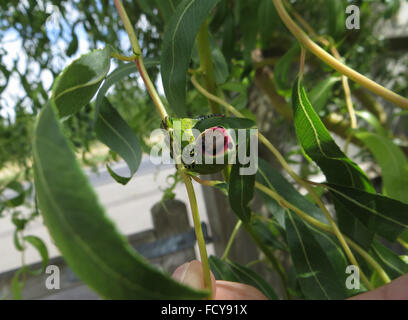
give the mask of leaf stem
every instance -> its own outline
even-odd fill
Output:
[[[151,97],[160,115],[162,120],[164,121],[168,115],[166,110],[146,70],[143,59],[140,47],[135,32],[127,14],[121,0],[114,0],[114,2],[120,17],[124,25],[126,31],[130,40],[133,52],[136,58],[134,60],[138,68],[140,74]]]
[[[238,220],[232,232],[226,247],[224,252],[221,258],[223,261],[227,258],[232,245],[235,239],[236,235],[242,224],[242,220]]]
[[[121,54],[117,52],[112,52],[111,55],[111,57],[115,58],[122,61],[135,61],[135,58],[136,60],[138,56],[134,54],[135,55],[130,56],[126,56]]]
[[[212,296],[212,284],[210,270],[207,253],[206,246],[201,226],[199,213],[194,188],[190,176],[186,173],[184,168],[179,165],[179,170],[182,178],[185,184],[189,199],[193,220],[195,232],[199,249],[203,270],[204,278],[204,282],[206,287],[210,292],[210,299]]]
[[[200,178],[196,176],[191,174],[190,177],[197,182],[202,185],[203,185],[211,187],[215,186],[217,184],[223,183],[223,181],[217,180],[206,180],[200,179]]]
[[[280,17],[286,26],[302,45],[324,62],[339,72],[345,75],[369,90],[389,101],[405,109],[408,109],[408,99],[407,99],[380,85],[339,61],[311,40],[308,36],[291,18],[286,11],[282,3],[282,0],[272,0]]]

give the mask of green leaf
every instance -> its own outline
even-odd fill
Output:
[[[261,276],[249,268],[241,265],[237,263],[229,261],[225,262],[221,260],[214,256],[211,256],[209,259],[210,265],[216,279],[219,280],[238,282],[253,286],[259,290],[270,300],[277,300],[279,299],[271,285]]]
[[[387,196],[405,203],[408,203],[408,162],[402,150],[386,137],[375,133],[367,132],[358,132],[354,135],[363,142],[370,150],[374,156],[376,161],[381,168],[383,183],[383,193]]]
[[[249,207],[249,202],[252,200],[254,192],[255,175],[241,175],[239,170],[243,167],[238,163],[232,165],[229,181],[229,189],[228,191],[229,201],[231,208],[234,212],[244,223],[249,223],[251,216],[251,210]]]
[[[15,180],[13,180],[10,182],[0,190],[0,193],[8,189],[13,191],[17,194],[8,199],[3,202],[3,204],[7,207],[14,208],[19,206],[23,204],[25,199],[26,193],[26,192],[22,183]]]
[[[225,196],[228,196],[228,184],[223,182],[222,183],[218,183],[214,185],[214,187],[221,191]]]
[[[356,115],[363,119],[372,126],[372,127],[376,132],[376,133],[384,136],[388,136],[388,133],[384,128],[375,115],[370,112],[363,110],[361,111],[355,111]]]
[[[104,98],[100,106],[100,109],[98,114],[98,118],[95,124],[95,130],[97,138],[124,159],[127,164],[130,171],[130,177],[123,177],[116,174],[107,164],[107,168],[112,177],[118,182],[122,184],[128,183],[139,167],[141,161],[142,153],[138,139],[133,131],[114,108],[110,103],[108,99]]]
[[[50,104],[41,110],[36,126],[33,145],[34,165],[34,176],[39,208],[50,234],[62,255],[77,276],[103,297],[109,299],[186,299],[203,298],[209,293],[199,292],[184,286],[148,264],[127,242],[108,218],[88,180],[80,168],[74,154],[62,133],[61,128],[56,119],[52,104]]]
[[[131,74],[138,72],[137,65],[133,62],[125,63],[120,65],[113,71],[107,76],[103,84],[100,88],[95,99],[95,107],[97,111],[98,111],[101,104],[105,95],[109,88],[119,81],[123,79]],[[144,63],[147,70],[150,67],[157,66],[160,62],[156,59],[144,59]]]
[[[375,191],[369,180],[363,171],[342,152],[332,138],[310,103],[299,77],[295,82],[293,89],[293,96],[292,100],[294,113],[294,118],[296,133],[299,141],[304,150],[317,164],[321,168],[329,182],[354,187],[373,192]]]
[[[403,261],[399,256],[376,240],[372,246],[372,251],[376,259],[384,269],[389,276],[393,279],[408,273],[408,264]]]
[[[214,256],[210,256],[209,259],[210,268],[216,280],[222,280],[227,281],[238,282],[240,281],[237,275],[232,271],[227,262],[225,262],[218,258]]]
[[[344,33],[345,29],[345,8],[342,1],[325,0],[327,8],[328,28],[329,34],[335,39],[339,37]]]
[[[23,251],[24,249],[24,248],[21,243],[19,237],[19,235],[20,233],[18,228],[16,228],[13,234],[13,244],[14,242],[15,248],[19,251]]]
[[[211,46],[211,52],[214,68],[214,77],[217,84],[221,84],[225,82],[227,79],[229,75],[228,66],[226,61],[223,55],[221,50],[213,40]]]
[[[342,152],[335,142],[310,103],[300,79],[299,76],[294,83],[292,95],[292,101],[294,113],[294,120],[297,137],[302,147],[306,153],[321,169],[325,175],[328,182],[338,185],[349,186],[369,192],[374,193],[375,191],[368,178],[362,170]],[[363,246],[367,248],[371,242],[373,236],[367,229],[367,228],[353,217],[353,212],[335,202],[337,215],[340,229]]]
[[[232,12],[229,12],[225,18],[224,23],[222,37],[222,51],[227,61],[231,61],[232,58],[234,54],[235,42],[236,29],[235,28],[234,16]]]
[[[244,47],[243,54],[245,62],[248,64],[252,63],[251,52],[256,48],[258,28],[258,22],[256,18],[258,12],[259,0],[252,0],[250,1],[241,1],[240,23],[241,27],[242,37],[242,42]]]
[[[160,12],[166,22],[170,19],[175,11],[177,4],[180,1],[178,0],[170,0],[172,1],[166,0],[155,0],[156,5]]]
[[[19,279],[23,277],[21,276],[26,272],[28,268],[24,266],[17,271],[15,273],[12,279],[12,285],[13,299],[16,300],[22,300],[22,290],[24,286],[24,279],[22,280]]]
[[[18,217],[22,214],[21,213],[20,211],[16,211],[14,212],[13,212],[11,221],[15,226],[18,231],[24,230],[25,227],[28,221],[28,220],[24,218],[20,218]]]
[[[255,127],[255,122],[249,119],[243,118],[239,118],[227,117],[221,116],[223,117],[213,117],[200,120],[193,127],[201,132],[208,128],[217,126],[221,126],[227,129],[247,129]]]
[[[46,268],[48,264],[49,257],[47,248],[43,241],[39,238],[35,236],[31,235],[27,236],[23,236],[23,240],[29,243],[37,250],[41,257],[42,261],[42,265],[41,269],[34,271],[30,270],[30,273],[38,275],[45,271]]]
[[[267,223],[262,221],[259,217],[256,216],[256,218],[251,220],[251,225],[260,238],[262,242],[263,242],[267,245],[279,250],[288,250],[285,244],[281,242],[278,238],[279,234],[279,232],[275,226],[274,227],[272,223]]]
[[[316,112],[318,113],[326,106],[329,99],[332,95],[332,89],[335,83],[339,81],[341,79],[338,77],[327,77],[329,78],[325,79],[317,84],[310,92],[310,101]]]
[[[273,38],[273,32],[277,25],[279,18],[275,8],[272,1],[266,0],[262,0],[258,8],[258,28],[260,32],[262,41],[267,48],[270,44],[270,42]]]
[[[57,108],[60,117],[68,116],[78,111],[90,101],[98,89],[101,83],[109,71],[110,67],[110,58],[111,50],[109,46],[101,50],[95,50],[85,55],[83,55],[68,66],[57,78],[52,89],[52,98]]]
[[[258,162],[258,170],[256,178],[256,181],[275,191],[289,202],[318,220],[327,224],[329,224],[323,213],[319,208],[309,201],[296,190],[291,183],[284,178],[275,168],[263,159],[259,157]],[[258,192],[267,207],[275,217],[282,228],[285,228],[285,220],[286,210],[272,198],[258,189]]]
[[[395,241],[402,232],[408,228],[408,204],[377,194],[370,193],[365,191],[354,188],[332,184],[327,184],[330,189],[332,197],[336,198],[341,204],[343,206],[363,223],[370,230],[382,236],[389,241]]]
[[[186,116],[186,110],[185,99],[186,97],[186,76],[189,64],[191,59],[192,51],[198,31],[204,21],[212,10],[220,0],[209,0],[205,1],[191,0],[183,0],[177,7],[165,31],[161,59],[161,72],[164,90],[170,106],[177,116]]]
[[[68,57],[70,57],[76,53],[78,49],[78,43],[79,45],[78,38],[73,30],[72,34],[72,38],[70,43],[67,49],[66,53]]]
[[[291,65],[293,60],[298,53],[300,49],[297,41],[277,62],[274,68],[274,81],[279,94],[286,97],[290,96],[291,90],[291,82],[289,79],[289,74]]]
[[[344,299],[353,294],[353,290],[348,290],[345,285],[346,276],[345,271],[348,264],[341,250],[331,237],[315,229],[292,213],[288,209],[285,221],[287,241],[290,251],[293,263],[295,267],[297,278],[299,282],[303,293],[307,299]]]

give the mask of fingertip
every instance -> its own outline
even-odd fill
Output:
[[[173,273],[172,277],[176,280],[195,289],[200,290],[206,289],[203,270],[201,261],[196,260],[191,261],[186,263],[178,267]],[[212,288],[212,297],[216,296],[215,295],[216,285],[216,281],[214,276],[212,272],[210,272],[211,276]]]
[[[216,283],[216,291],[215,300],[267,300],[266,296],[256,288],[252,286],[240,283],[235,282],[218,280]]]

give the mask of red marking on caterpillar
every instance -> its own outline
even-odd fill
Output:
[[[198,145],[201,145],[203,154],[215,157],[225,153],[233,146],[233,142],[226,129],[218,126],[219,127],[212,127],[208,129],[201,133],[197,140]]]

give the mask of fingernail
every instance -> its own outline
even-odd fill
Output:
[[[184,284],[199,290],[205,288],[201,264],[197,261],[191,261],[193,262],[186,263],[178,268],[173,275],[175,279]]]

